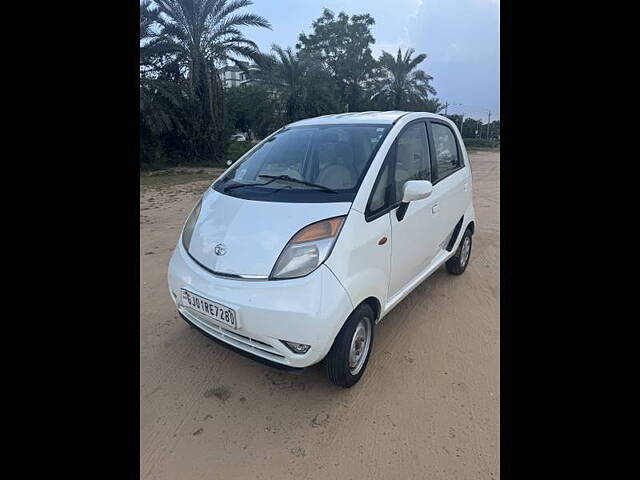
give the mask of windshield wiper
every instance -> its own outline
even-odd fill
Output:
[[[281,180],[301,184],[321,189],[321,190],[332,193],[336,193],[336,191],[328,187],[321,185],[309,182],[292,177],[288,175],[258,175],[258,178],[266,178],[273,179],[270,181]]]
[[[226,192],[236,188],[243,187],[258,186],[262,186],[267,185],[275,181],[277,179],[273,179],[266,182],[260,183],[261,182],[251,183],[241,183],[224,188],[224,192]]]

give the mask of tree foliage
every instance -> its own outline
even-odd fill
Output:
[[[300,34],[294,48],[273,45],[269,53],[260,52],[257,46],[243,31],[247,27],[270,28],[268,20],[245,10],[252,5],[252,0],[140,0],[140,120],[141,164],[147,167],[168,163],[225,162],[231,131],[240,131],[262,138],[281,126],[300,119],[341,112],[371,110],[400,110],[442,113],[446,106],[437,98],[432,76],[419,68],[428,56],[424,53],[416,54],[415,49],[398,50],[396,56],[384,51],[378,59],[374,58],[371,47],[376,43],[371,30],[376,21],[368,14],[348,15],[343,12],[337,14],[327,9],[312,24],[312,32]],[[240,87],[225,88],[221,79],[223,67],[238,65],[248,75],[248,82]],[[481,121],[466,118],[462,125],[463,137],[484,135],[499,136],[499,122],[487,130]]]
[[[372,93],[371,99],[375,104],[387,109],[400,110],[412,110],[422,108],[428,99],[429,94],[433,95],[437,93],[430,83],[434,78],[422,70],[417,69],[418,65],[426,59],[427,55],[423,53],[413,57],[415,50],[410,48],[403,53],[399,48],[395,58],[387,52],[383,51],[377,63],[373,78],[369,88]]]
[[[170,115],[172,124],[182,126],[179,145],[182,149],[183,156],[194,161],[221,161],[228,142],[229,131],[225,116],[223,88],[219,72],[220,67],[229,62],[237,63],[241,59],[256,59],[259,55],[259,50],[255,43],[244,36],[240,28],[249,26],[270,28],[269,22],[262,17],[251,13],[242,13],[238,11],[253,4],[250,0],[154,0],[153,5],[143,0],[141,4],[140,34],[141,48],[141,114],[146,128],[153,132],[158,125],[168,126]],[[172,81],[171,87],[160,82]]]
[[[325,9],[321,17],[312,23],[313,32],[308,35],[301,33],[296,46],[302,57],[319,60],[321,64],[332,77],[337,89],[338,99],[342,108],[347,111],[359,111],[364,103],[364,85],[376,64],[370,47],[376,42],[370,30],[376,21],[368,14],[350,16],[341,11],[337,16],[329,9]]]
[[[234,130],[246,133],[251,133],[254,137],[263,138],[278,127],[274,122],[273,113],[273,100],[269,91],[260,85],[248,85],[242,87],[234,88],[230,88],[225,91],[225,104],[227,111],[227,117],[230,125]]]
[[[309,55],[299,55],[290,48],[282,48],[277,45],[273,45],[271,55],[263,55],[257,62],[258,68],[253,74],[251,78],[266,89],[270,94],[273,106],[273,113],[277,118],[276,122],[282,125],[301,119],[340,111],[334,91],[331,87],[331,76],[322,66],[318,59]]]

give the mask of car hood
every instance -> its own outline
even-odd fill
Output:
[[[208,189],[203,196],[200,214],[196,223],[189,248],[189,253],[198,263],[216,273],[234,275],[265,277],[270,274],[281,252],[295,233],[311,223],[333,217],[347,214],[351,206],[350,202],[330,203],[297,203],[257,201],[238,198],[220,193],[212,189]]]

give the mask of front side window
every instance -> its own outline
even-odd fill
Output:
[[[392,159],[396,149],[392,148],[387,155],[380,174],[374,186],[368,206],[366,214],[368,217],[373,216],[383,211],[391,205],[393,201],[393,185],[390,180],[391,159]]]
[[[406,182],[410,180],[430,180],[430,160],[427,146],[426,125],[421,122],[411,126],[402,133],[397,140],[396,153],[395,181],[396,185],[396,194],[399,200],[402,197],[403,187]]]
[[[388,153],[372,191],[366,211],[367,218],[373,217],[399,202],[402,198],[404,184],[410,180],[431,180],[430,158],[427,140],[426,123],[420,122],[412,125],[400,134]]]
[[[438,179],[444,178],[461,167],[461,162],[454,134],[450,128],[444,125],[436,123],[431,123],[435,149]]]
[[[352,201],[371,160],[389,129],[388,125],[328,125],[324,126],[306,126],[285,128],[275,134],[233,167],[214,185],[215,190],[228,195],[251,199],[271,201],[325,202]]]

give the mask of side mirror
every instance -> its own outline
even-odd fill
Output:
[[[408,203],[417,200],[423,199],[429,197],[433,191],[433,187],[430,181],[424,180],[411,180],[404,183],[403,190],[402,203]]]
[[[426,180],[410,180],[405,183],[403,187],[403,194],[402,201],[396,212],[397,219],[400,221],[404,218],[410,202],[426,198],[430,196],[433,190],[433,186],[431,182]]]

